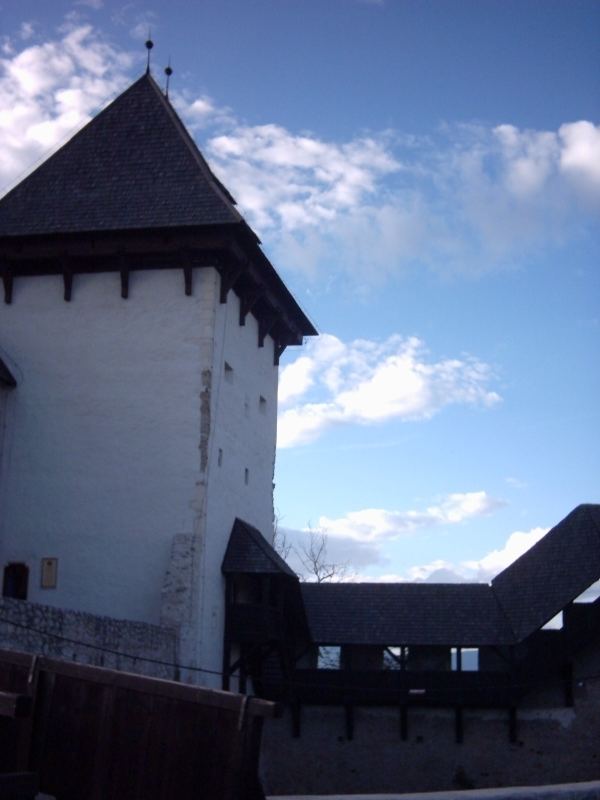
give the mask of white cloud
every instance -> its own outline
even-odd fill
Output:
[[[218,106],[212,98],[205,94],[198,96],[194,95],[185,89],[170,93],[171,101],[184,120],[188,129],[193,132],[208,127],[227,127],[236,124],[230,108]]]
[[[353,580],[357,570],[375,566],[381,566],[389,560],[381,553],[381,548],[377,542],[367,542],[340,538],[331,536],[326,538],[326,562],[346,567],[343,577],[345,581]],[[310,546],[310,530],[302,530],[282,528],[281,532],[285,534],[286,542],[291,548],[286,558],[287,562],[296,573],[301,575],[305,573],[306,569],[299,554],[303,549],[308,550]]]
[[[77,0],[76,5],[86,6],[94,10],[99,10],[104,7],[104,0]]]
[[[490,128],[468,125],[446,126],[435,139],[384,134],[360,137],[342,144],[326,142],[312,135],[296,135],[279,125],[237,126],[209,140],[208,152],[226,183],[231,186],[250,222],[268,234],[278,263],[323,280],[323,266],[330,264],[371,284],[420,265],[446,272],[478,273],[505,265],[561,243],[578,232],[600,198],[598,147],[600,128],[584,121],[562,125],[558,131],[525,131],[508,124]]]
[[[280,448],[304,444],[315,439],[332,425],[347,424],[370,425],[393,419],[410,420],[427,420],[449,404],[493,406],[500,401],[500,396],[488,388],[493,375],[488,365],[470,356],[433,361],[429,358],[423,342],[415,337],[405,338],[395,335],[383,342],[358,340],[345,344],[335,336],[323,334],[306,345],[303,355],[282,370],[278,427],[278,444]]]
[[[458,524],[464,521],[489,514],[505,504],[501,501],[493,498],[484,491],[453,493],[441,499],[436,505],[432,505],[420,510],[408,510],[398,511],[373,508],[349,512],[342,518],[319,517],[318,528],[327,532],[332,538],[337,537],[360,542],[371,542],[395,539],[421,529]]]
[[[20,33],[19,32],[20,37],[24,42],[32,38],[35,32],[35,26],[33,22],[26,21],[21,24]]]
[[[528,550],[548,532],[548,528],[537,527],[526,531],[518,531],[511,533],[503,547],[490,552],[478,560],[464,562],[460,567],[466,574],[471,575],[471,579],[483,582],[489,581]]]
[[[455,563],[444,561],[434,561],[429,564],[411,567],[401,579],[412,581],[437,582],[456,582],[467,581],[488,583],[502,571],[531,548],[535,544],[548,532],[548,528],[536,527],[526,531],[516,531],[510,534],[503,547],[490,552],[479,559]]]
[[[278,227],[284,230],[296,230],[334,220],[337,215],[361,205],[377,189],[379,179],[398,170],[400,166],[383,142],[372,137],[359,138],[343,144],[325,142],[311,135],[295,135],[275,123],[250,127],[239,126],[229,133],[213,137],[208,143],[208,151],[227,183],[231,183],[243,209],[263,229]]]
[[[355,581],[393,583],[403,582],[432,583],[462,583],[467,582],[488,583],[538,542],[548,532],[549,528],[535,527],[526,531],[516,531],[510,534],[502,547],[489,552],[479,559],[456,562],[436,558],[429,563],[411,566],[402,573],[383,572],[375,576],[360,571],[366,568],[380,567],[390,560],[385,557],[384,540],[373,537],[365,539],[355,538],[352,528],[352,515],[348,514],[342,519],[350,521],[345,534],[335,535],[334,530],[329,530],[328,548],[331,553],[337,555],[340,562],[347,558],[349,568],[347,580]],[[590,586],[582,595],[576,598],[577,602],[594,602],[600,595],[600,580]],[[494,501],[482,492],[448,496],[450,497],[465,497],[485,495],[491,512],[502,503]],[[404,516],[420,512],[384,512]],[[552,627],[556,627],[556,622],[551,620]],[[482,501],[480,506],[484,508],[486,504]]]
[[[292,364],[282,370],[279,382],[278,395],[278,400],[280,404],[285,404],[296,397],[301,396],[311,387],[314,381],[313,375],[316,367],[315,361],[307,356],[301,356],[295,360]]]
[[[536,527],[526,531],[517,531],[510,534],[503,547],[489,552],[480,559],[458,562],[451,562],[440,558],[426,564],[412,566],[403,573],[385,573],[375,578],[362,577],[363,580],[374,580],[378,582],[417,582],[440,583],[473,582],[488,583],[502,571],[539,541],[547,533],[548,528]]]
[[[548,132],[528,131],[522,132],[512,125],[502,125],[495,128],[494,132],[500,142],[504,180],[507,190],[518,197],[526,197],[538,192],[543,188],[551,173],[559,155],[559,144],[555,134]]]
[[[480,125],[447,125],[431,136],[411,136],[392,131],[372,132],[335,143],[312,133],[292,131],[270,121],[250,127],[205,94],[193,95],[177,85],[174,102],[192,129],[210,129],[205,152],[257,231],[268,236],[268,247],[280,269],[295,269],[323,284],[351,274],[355,291],[362,291],[419,267],[447,273],[476,273],[523,261],[582,234],[600,207],[600,127],[584,120],[564,123],[555,131],[524,130],[508,123],[491,128]],[[0,185],[5,185],[89,119],[90,115],[126,84],[135,57],[107,43],[93,28],[71,13],[59,36],[44,43],[31,44],[32,24],[26,23],[12,39],[2,39],[0,69]],[[128,27],[134,36],[144,38],[155,19],[151,11],[140,16],[130,3],[113,14],[115,24]],[[101,0],[81,0],[83,4],[98,9]]]
[[[565,174],[577,182],[582,181],[587,190],[598,192],[600,188],[600,127],[586,121],[581,121],[574,123],[562,125],[559,130],[559,137],[561,142],[560,167]]]
[[[88,25],[69,25],[63,28],[60,38],[41,44],[32,45],[11,56],[0,59],[0,187],[14,179],[91,118],[92,113],[126,84],[126,70],[132,65],[132,57],[108,44]]]
[[[148,12],[138,17],[138,21],[130,28],[129,33],[132,38],[141,41],[145,41],[152,38],[152,31],[156,29],[156,15],[152,12]]]

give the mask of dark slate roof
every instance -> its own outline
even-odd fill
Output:
[[[249,230],[234,206],[234,200],[212,172],[179,118],[150,75],[146,74],[133,84],[45,162],[0,200],[0,237],[74,233],[239,223]]]
[[[222,573],[283,574],[298,580],[297,576],[257,529],[237,518],[234,523],[222,565]]]
[[[6,365],[0,357],[0,385],[10,388],[14,388],[17,384],[15,379]]]
[[[307,618],[313,641],[324,644],[433,645],[460,646],[512,643],[514,636],[489,584],[335,583],[308,583],[301,586]]]
[[[600,505],[580,505],[529,550],[501,573],[492,582],[492,587],[510,622],[518,640],[522,640],[541,627],[600,577]]]

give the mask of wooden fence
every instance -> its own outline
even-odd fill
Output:
[[[0,797],[9,797],[3,791],[2,774],[7,788],[9,779],[6,773],[33,772],[41,791],[62,800],[184,800],[203,797],[212,800],[256,800],[263,797],[257,774],[263,718],[276,715],[277,705],[260,699],[99,668],[0,650]],[[10,797],[31,797],[25,792]]]

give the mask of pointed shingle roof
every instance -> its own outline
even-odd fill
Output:
[[[584,504],[577,507],[525,553],[493,579],[492,588],[507,616],[518,640],[522,640],[540,628],[600,578],[600,505]]]
[[[5,196],[0,202],[0,236],[23,236],[138,229],[215,225],[244,223],[231,196],[214,175],[174,110],[150,75],[146,74],[134,83],[53,155]]]
[[[223,573],[283,574],[298,580],[297,576],[257,529],[237,518],[234,523],[222,565]]]
[[[301,344],[304,336],[316,335],[316,331],[261,249],[256,235],[235,208],[234,199],[213,173],[168,100],[148,73],[143,75],[40,166],[0,200],[0,268],[6,304],[12,302],[13,281],[42,274],[63,274],[65,281],[65,300],[70,300],[74,274],[92,272],[121,271],[124,297],[128,296],[126,285],[129,270],[160,268],[185,270],[186,294],[192,294],[192,268],[213,266],[220,272],[222,303],[231,289],[241,298],[240,325],[249,312],[259,321],[259,347],[268,333],[274,341],[276,362],[287,345]]]

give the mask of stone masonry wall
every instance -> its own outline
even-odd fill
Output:
[[[289,712],[280,719],[267,721],[263,738],[262,773],[266,793],[276,795],[426,792],[493,787],[527,786],[597,780],[600,775],[600,647],[594,646],[580,656],[575,664],[574,707],[533,707],[533,703],[518,710],[517,741],[510,744],[508,712],[504,710],[493,711],[463,710],[464,740],[456,743],[452,709],[408,709],[408,740],[401,740],[399,710],[394,708],[355,708],[354,739],[345,737],[344,712],[343,707],[307,707],[302,709],[300,738],[292,738]]]
[[[175,666],[178,660],[178,637],[174,630],[145,623],[119,619],[66,610],[25,601],[0,598],[0,649],[16,650],[61,659],[167,679],[178,679],[178,672]]]

